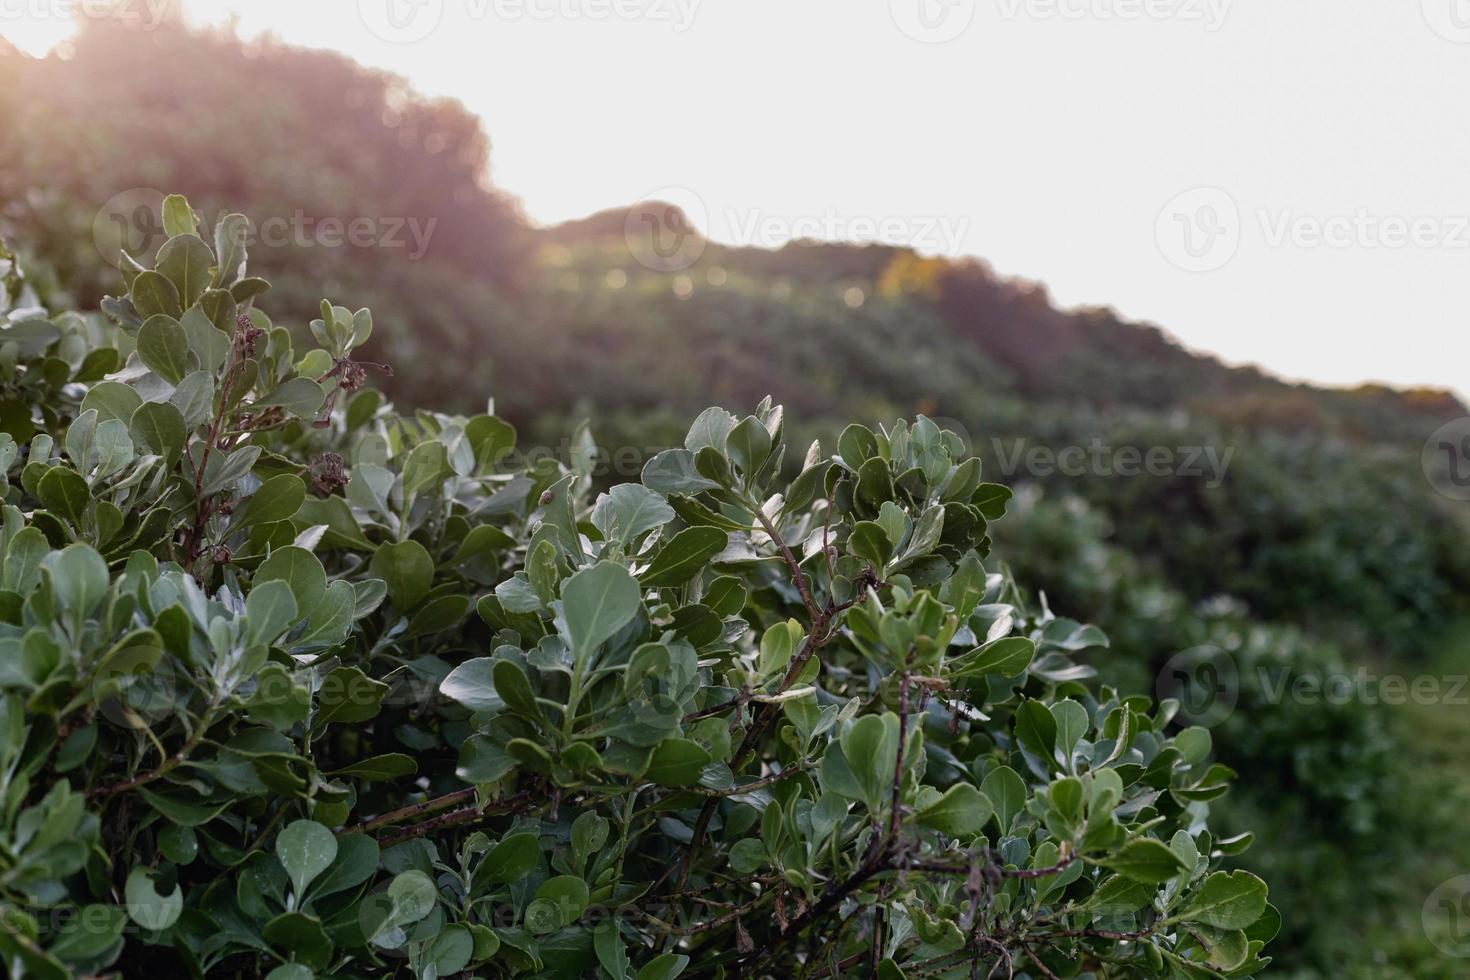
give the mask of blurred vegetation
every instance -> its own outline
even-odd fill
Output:
[[[1203,647],[1226,651],[1240,670],[1239,707],[1222,723],[1246,792],[1234,797],[1240,824],[1265,828],[1251,854],[1289,917],[1274,953],[1303,976],[1449,976],[1417,923],[1422,898],[1439,881],[1469,869],[1448,806],[1463,798],[1464,727],[1451,710],[1393,711],[1360,703],[1303,705],[1268,689],[1280,672],[1327,677],[1364,665],[1406,673],[1463,669],[1450,655],[1470,590],[1470,534],[1463,513],[1432,491],[1419,467],[1424,439],[1467,409],[1448,392],[1312,388],[1188,351],[1156,327],[1128,322],[1108,309],[1059,310],[1041,285],[1004,278],[979,261],[926,258],[906,249],[797,242],[776,250],[725,247],[690,234],[676,210],[653,202],[553,228],[532,228],[490,180],[490,144],[480,121],[454,102],[421,98],[400,80],[337,56],[172,24],[145,34],[103,21],[89,25],[67,59],[0,55],[0,233],[25,246],[45,302],[93,306],[121,283],[95,276],[97,249],[158,246],[136,210],[152,187],[182,192],[209,217],[228,201],[252,219],[300,228],[285,244],[255,243],[251,261],[276,285],[269,302],[278,322],[303,331],[326,290],[373,308],[379,328],[366,355],[401,369],[383,384],[400,404],[479,410],[489,397],[529,444],[566,456],[554,437],[585,416],[606,456],[597,476],[607,484],[632,479],[653,450],[679,440],[682,420],[708,403],[751,404],[770,393],[830,446],[836,419],[928,414],[969,435],[972,450],[1008,482],[1032,487],[997,545],[1025,579],[1050,583],[1057,605],[1100,624],[1114,639],[1107,670],[1145,690],[1179,651]],[[1121,474],[1119,447],[1168,449],[1178,465],[1192,448],[1211,451],[1221,471]],[[1070,474],[1030,464],[1027,450],[1105,447],[1104,464]],[[369,222],[371,242],[334,245],[326,226]],[[409,226],[430,231],[419,250]]]

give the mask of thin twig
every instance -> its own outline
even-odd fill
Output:
[[[900,814],[901,792],[904,774],[906,731],[909,710],[908,693],[909,676],[906,669],[900,674],[900,705],[898,741],[891,798],[891,807],[888,826],[888,836],[891,844],[896,846],[900,831]]]
[[[1049,980],[1060,980],[1055,973],[1048,969],[1045,965],[1030,948],[1029,946],[1022,945],[1021,949],[1045,978],[1049,978]]]
[[[750,700],[753,692],[743,688],[734,698],[711,707],[688,713],[684,715],[682,721],[686,724],[719,714],[732,709],[736,709],[742,706]]]
[[[706,796],[722,798],[740,795],[771,785],[798,774],[811,767],[804,763],[799,765],[792,765],[779,772],[748,783],[720,790],[709,789],[701,787],[689,787],[690,791]]]
[[[337,832],[338,836],[350,833],[368,833],[379,828],[434,813],[473,798],[476,790],[473,786],[442,796],[385,813],[357,825],[343,828]]]
[[[1046,877],[1062,872],[1077,860],[1078,855],[1070,850],[1070,843],[1063,841],[1062,846],[1062,856],[1056,864],[1042,868],[1030,869],[1020,869],[998,868],[994,870],[998,877],[1017,879],[1034,879]],[[921,862],[910,862],[907,867],[914,870],[936,873],[967,875],[972,871],[972,865],[952,865],[940,862]]]
[[[822,618],[822,613],[811,593],[806,578],[793,553],[764,511],[757,507],[756,517],[781,554],[792,573],[794,583],[811,618],[815,622]]]
[[[94,788],[86,792],[87,797],[94,800],[104,798],[152,783],[186,762],[189,755],[202,742],[208,727],[213,719],[214,707],[210,706],[202,715],[196,728],[185,743],[171,756],[163,760],[158,767],[153,770],[114,784]]]
[[[489,804],[484,807],[473,806],[451,811],[401,829],[377,840],[381,849],[448,827],[473,822],[482,818],[533,809],[531,793],[524,793],[500,802]],[[543,799],[541,805],[547,805]]]

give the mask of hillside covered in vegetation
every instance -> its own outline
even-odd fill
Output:
[[[521,448],[594,459],[588,473],[600,487],[635,479],[657,450],[682,444],[689,419],[709,404],[754,405],[770,395],[802,426],[789,441],[833,446],[844,423],[929,415],[957,432],[993,479],[1023,488],[1008,525],[997,531],[997,556],[1047,593],[1030,597],[1101,625],[1113,642],[1092,664],[1150,694],[1182,651],[1219,650],[1237,670],[1235,711],[1217,721],[1225,762],[1242,775],[1232,806],[1262,832],[1247,858],[1266,875],[1287,921],[1273,950],[1279,964],[1336,977],[1376,957],[1381,976],[1428,976],[1442,964],[1417,925],[1424,892],[1395,878],[1410,854],[1439,855],[1422,876],[1432,885],[1464,867],[1450,812],[1465,786],[1406,777],[1419,746],[1398,715],[1360,703],[1299,705],[1274,685],[1281,675],[1331,677],[1362,668],[1408,674],[1428,670],[1470,597],[1470,528],[1461,505],[1436,494],[1420,466],[1424,440],[1467,408],[1446,391],[1311,387],[1186,349],[1159,327],[1129,322],[1107,307],[1060,310],[1041,285],[1001,276],[982,261],[930,258],[902,248],[797,241],[774,251],[702,241],[671,206],[649,201],[552,228],[532,227],[494,182],[489,135],[458,103],[421,98],[400,80],[333,55],[175,25],[142,35],[106,22],[89,25],[66,60],[0,52],[0,124],[26,137],[0,140],[0,234],[22,253],[38,300],[50,309],[97,309],[124,291],[121,252],[151,256],[167,237],[153,216],[164,192],[182,192],[211,223],[228,209],[242,211],[260,234],[251,247],[251,271],[269,280],[272,318],[303,339],[325,292],[373,308],[376,329],[361,355],[399,407],[494,413],[519,427]],[[9,392],[0,397],[0,429],[21,428]],[[563,440],[585,418],[586,436]]]

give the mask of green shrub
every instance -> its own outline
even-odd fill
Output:
[[[813,445],[794,481],[783,480],[784,414],[768,402],[743,419],[713,408],[641,475],[591,499],[587,456],[514,463],[515,430],[492,415],[395,414],[365,383],[376,368],[353,358],[373,329],[370,314],[324,303],[305,354],[254,305],[266,284],[246,276],[234,218],[223,219],[207,244],[186,201],[170,197],[163,214],[170,237],[150,263],[124,262],[127,295],[103,302],[111,321],[24,308],[24,286],[8,265],[0,364],[7,400],[0,606],[0,949],[11,977],[122,976],[610,976],[965,976],[1004,969],[1032,976],[1247,976],[1280,922],[1258,877],[1217,869],[1250,841],[1210,830],[1209,809],[1234,774],[1212,761],[1208,732],[1170,725],[1177,707],[1095,685],[1079,653],[1107,642],[1097,629],[1023,607],[1013,584],[982,566],[1009,491],[985,482],[956,437],[927,420],[843,431],[834,456]]]
[[[1217,816],[1255,828],[1260,841],[1249,854],[1251,865],[1271,881],[1273,894],[1287,907],[1312,906],[1311,916],[1292,916],[1273,946],[1276,970],[1298,968],[1323,977],[1368,975],[1370,963],[1385,963],[1384,933],[1410,933],[1394,941],[1408,947],[1423,930],[1397,925],[1443,877],[1456,873],[1460,820],[1439,813],[1455,807],[1454,789],[1425,772],[1424,728],[1406,726],[1363,677],[1393,673],[1392,662],[1370,661],[1360,649],[1347,661],[1337,647],[1299,629],[1250,617],[1239,602],[1222,599],[1192,604],[1156,572],[1113,544],[1110,523],[1079,499],[1044,496],[1033,487],[1019,491],[996,537],[996,557],[1005,559],[1020,580],[1046,582],[1048,599],[1104,627],[1113,643],[1096,661],[1122,693],[1158,691],[1180,695],[1188,720],[1211,727],[1220,761],[1249,776],[1222,805]],[[1417,862],[1431,865],[1427,886],[1405,871]],[[1416,668],[1430,674],[1433,666],[1421,661]]]

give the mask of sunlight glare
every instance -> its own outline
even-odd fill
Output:
[[[21,51],[35,57],[43,57],[64,41],[75,35],[77,27],[76,22],[65,10],[65,6],[26,2],[18,4],[0,4],[0,36]]]

